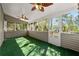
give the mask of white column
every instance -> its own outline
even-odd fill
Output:
[[[62,19],[64,18],[60,18],[59,21],[59,33],[62,33],[62,30],[63,23]]]
[[[4,31],[7,32],[7,22],[8,21],[4,20]]]
[[[63,20],[62,16],[59,20],[60,20],[59,23],[59,37],[58,42],[59,42],[58,46],[61,46],[61,34],[63,31],[62,30],[63,26],[63,22],[62,18]]]
[[[51,28],[52,26],[52,18],[49,18],[48,25],[48,32],[51,31],[49,23],[50,24],[51,22]]]
[[[15,28],[14,26],[15,30],[16,31],[17,31],[16,28],[16,23],[14,24]]]
[[[4,22],[3,15],[3,11],[1,5],[0,6],[0,46],[1,46],[4,40]]]

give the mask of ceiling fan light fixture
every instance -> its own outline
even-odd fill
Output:
[[[19,18],[22,20],[28,20],[28,18],[22,14],[23,15]]]
[[[32,11],[36,9],[43,12],[45,7],[47,7],[53,4],[54,3],[31,3],[34,5],[32,9],[31,8]]]
[[[42,6],[41,4],[36,4],[35,6],[37,10],[40,10]]]
[[[35,6],[37,10],[39,10],[43,12],[44,10],[44,6],[43,8],[42,4],[37,3]]]

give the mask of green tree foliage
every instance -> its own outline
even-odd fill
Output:
[[[38,22],[38,31],[48,31],[48,20],[46,18],[45,20]]]
[[[27,23],[18,23],[12,22],[8,22],[7,25],[8,31],[16,31],[14,30],[18,31],[22,31],[27,29]]]
[[[79,32],[79,25],[78,27],[79,23],[79,19],[78,18],[74,18],[73,15],[66,14],[66,15],[61,16],[66,20],[66,24],[63,25],[63,32],[67,32],[70,31],[75,32]]]

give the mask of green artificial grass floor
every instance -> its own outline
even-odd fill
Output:
[[[78,52],[71,50],[60,47],[58,47],[54,45],[41,41],[34,38],[32,38],[28,36],[26,37],[21,37],[13,38],[9,38],[3,42],[3,44],[1,48],[0,49],[0,55],[3,56],[79,56],[79,52]]]

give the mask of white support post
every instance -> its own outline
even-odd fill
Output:
[[[3,11],[1,5],[0,3],[0,48],[4,40],[4,18]]]
[[[17,31],[16,28],[16,23],[14,24],[15,28],[15,31]]]
[[[62,19],[61,17],[59,20],[59,33],[62,33],[62,28],[63,24]]]
[[[4,20],[4,31],[7,32],[7,22],[8,21]]]

